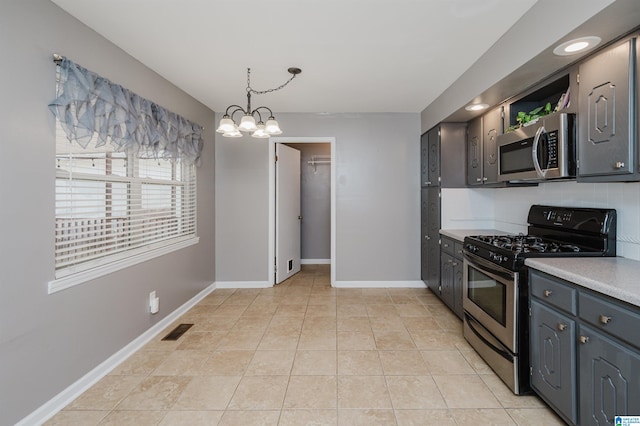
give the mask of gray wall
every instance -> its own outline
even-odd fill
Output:
[[[0,221],[3,225],[0,256],[0,425],[13,424],[39,407],[214,281],[214,163],[213,112],[181,91],[47,0],[3,1],[0,16],[0,47],[4,60],[0,72],[3,90],[0,114],[3,118],[0,128]],[[199,244],[51,295],[47,294],[47,282],[54,278],[54,215],[55,151],[54,120],[46,105],[55,97],[55,67],[50,57],[55,51],[82,65],[206,127],[202,167],[198,171],[198,224]],[[148,312],[148,293],[157,289],[161,307],[160,313],[152,316]]]
[[[308,163],[315,156],[320,156],[324,158],[330,158],[330,143],[288,143],[285,144],[301,151],[301,212],[303,219],[301,223],[301,259],[331,259],[331,214],[331,167],[330,163],[312,165]]]
[[[415,113],[329,114],[289,114],[276,114],[286,137],[336,137],[336,149],[336,277],[337,281],[419,281],[419,201],[419,149],[420,115]],[[216,134],[216,281],[268,281],[268,142],[246,136],[238,139],[228,139]]]

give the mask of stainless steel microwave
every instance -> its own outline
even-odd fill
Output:
[[[535,123],[504,134],[497,137],[498,153],[498,181],[539,181],[553,179],[573,178],[576,174],[575,125],[575,114],[563,113],[557,113],[541,118]]]

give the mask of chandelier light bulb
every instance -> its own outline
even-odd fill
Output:
[[[262,122],[258,122],[257,126],[257,130],[253,132],[251,136],[257,138],[269,138],[270,136],[265,130],[265,124]]]
[[[221,133],[225,133],[232,132],[235,128],[236,126],[234,122],[229,116],[225,115],[220,121],[219,126],[216,132]]]
[[[238,138],[243,136],[237,125],[234,124],[233,129],[228,132],[223,133],[224,138],[225,137]]]
[[[268,120],[265,126],[265,130],[267,134],[272,135],[278,135],[282,133],[278,123],[273,116],[268,119]]]
[[[255,120],[250,114],[245,114],[242,118],[240,123],[238,127],[240,131],[248,132],[257,130],[257,128]]]

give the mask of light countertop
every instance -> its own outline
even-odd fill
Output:
[[[504,235],[509,234],[505,232],[493,229],[441,229],[440,234],[453,239],[457,241],[463,241],[465,236],[476,235]]]
[[[577,257],[575,258],[529,258],[525,260],[525,265],[565,280],[625,302],[640,307],[640,262],[620,257]]]

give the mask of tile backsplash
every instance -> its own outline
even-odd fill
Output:
[[[536,187],[457,189],[442,189],[442,229],[493,228],[511,232],[526,232],[527,226],[526,222],[529,209],[532,204],[543,204],[561,206],[613,208],[617,210],[617,255],[640,261],[640,183],[578,183],[574,181],[564,182],[555,181],[543,183]]]

